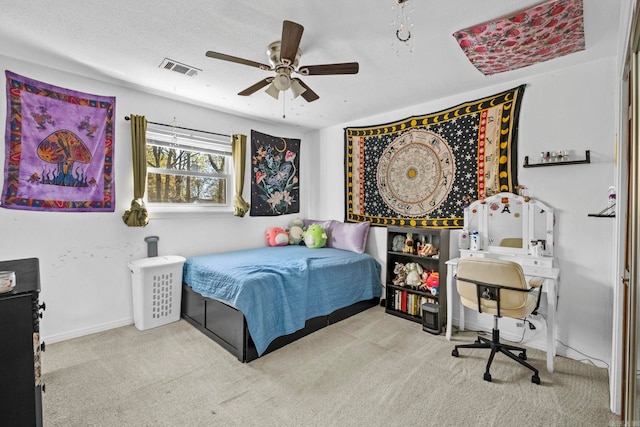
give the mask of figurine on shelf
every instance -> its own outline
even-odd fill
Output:
[[[430,292],[432,295],[437,296],[439,293],[439,273],[432,270],[431,272],[423,271],[422,278],[422,283],[420,284],[419,289]]]
[[[439,294],[439,272],[431,271],[427,280],[427,285],[431,292],[434,296]]]
[[[413,235],[412,233],[407,233],[406,238],[404,244],[403,253],[411,254],[415,254],[415,248],[414,244]]]
[[[438,250],[431,244],[427,243],[420,246],[418,251],[418,255],[425,257],[433,256],[438,254]]]

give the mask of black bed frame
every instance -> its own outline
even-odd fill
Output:
[[[240,311],[221,302],[203,296],[193,290],[190,286],[183,284],[182,291],[181,314],[184,319],[235,356],[242,362],[249,362],[258,358],[257,350],[248,330],[244,316]],[[379,297],[369,300],[365,300],[335,311],[329,315],[317,317],[307,320],[304,328],[291,334],[276,338],[268,346],[263,355],[271,352],[318,330],[347,318],[379,304]]]

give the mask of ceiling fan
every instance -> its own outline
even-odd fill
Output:
[[[265,78],[237,94],[243,96],[248,96],[268,85],[266,92],[277,100],[280,92],[291,89],[295,98],[300,95],[308,102],[316,101],[320,97],[297,77],[292,77],[293,72],[304,76],[321,75],[358,74],[359,64],[355,62],[302,66],[297,66],[302,52],[299,48],[304,26],[284,19],[281,40],[273,42],[268,46],[269,61],[271,65],[261,63],[217,52],[207,51],[206,56],[211,58],[223,60],[259,68],[266,71],[275,71],[276,76]]]

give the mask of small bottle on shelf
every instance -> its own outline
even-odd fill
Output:
[[[613,215],[615,214],[616,196],[616,189],[614,186],[610,186],[609,188],[608,203],[608,214]]]

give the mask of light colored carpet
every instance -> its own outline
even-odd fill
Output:
[[[44,426],[459,426],[609,426],[620,419],[608,409],[608,382],[606,370],[561,357],[556,357],[554,374],[546,373],[545,353],[534,349],[528,350],[529,361],[540,370],[541,386],[530,383],[531,372],[502,355],[497,355],[491,370],[493,383],[482,380],[488,350],[461,350],[459,358],[451,357],[454,343],[472,342],[477,334],[467,332],[456,334],[453,341],[421,331],[419,324],[385,314],[383,307],[376,307],[324,329],[250,363],[242,363],[183,320],[146,331],[138,331],[133,325],[50,345],[42,357],[46,392],[43,397]]]

